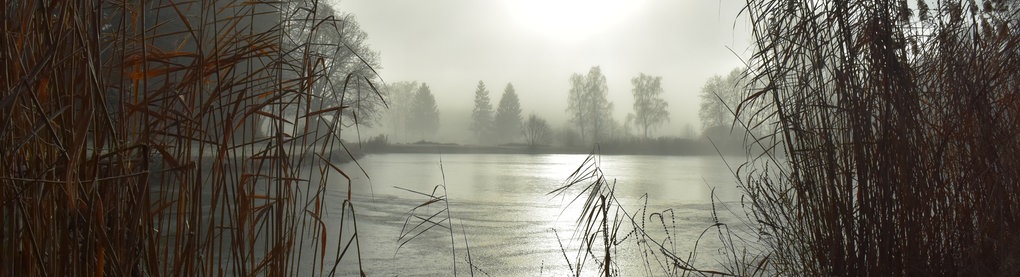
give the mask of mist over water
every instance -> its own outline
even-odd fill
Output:
[[[560,197],[548,193],[561,186],[565,178],[585,160],[586,155],[468,154],[373,154],[357,161],[369,176],[364,176],[354,163],[345,164],[343,170],[357,173],[351,175],[364,270],[371,275],[429,276],[448,275],[452,273],[450,238],[449,230],[436,228],[423,233],[398,249],[398,237],[410,210],[429,198],[394,187],[429,193],[444,180],[449,193],[451,215],[453,219],[459,274],[468,272],[467,253],[469,249],[475,268],[498,277],[543,274],[558,276],[570,274],[564,254],[574,262],[578,244],[573,238],[579,206],[569,202],[580,192],[575,189]],[[711,194],[713,186],[717,198],[730,203],[739,199],[739,189],[725,181],[730,174],[718,156],[653,156],[619,155],[600,157],[608,178],[616,180],[617,196],[629,212],[638,213],[644,204],[643,195],[648,194],[647,214],[673,208],[666,220],[676,220],[677,254],[688,254],[704,230],[713,224]],[[618,254],[621,268],[626,275],[643,275],[645,265],[636,247],[623,247]],[[339,202],[346,197],[347,187],[344,178],[333,178],[327,193],[328,213],[333,220],[339,219]],[[699,251],[703,261],[710,261],[719,255],[719,244],[704,238]],[[355,256],[345,256],[340,268],[356,273]],[[722,220],[732,217],[721,213]],[[470,248],[464,247],[465,235]],[[331,234],[328,238],[346,237]],[[328,222],[331,227],[340,222]]]
[[[6,120],[0,132],[0,276],[321,276],[352,275],[415,276],[483,275],[490,276],[681,276],[694,275],[755,276],[1020,276],[1020,138],[1019,1],[835,1],[455,0],[131,1],[87,0],[79,1],[4,1],[4,74],[0,75],[0,110]]]

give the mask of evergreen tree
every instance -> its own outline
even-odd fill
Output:
[[[416,93],[411,108],[407,122],[409,131],[413,135],[418,135],[423,140],[427,140],[436,133],[439,127],[439,113],[435,99],[428,86],[423,83]]]
[[[500,100],[494,122],[494,133],[498,141],[502,143],[515,142],[521,134],[521,127],[522,121],[521,114],[521,110],[518,97],[512,85],[509,82]]]
[[[492,133],[493,115],[492,106],[490,101],[489,92],[486,88],[484,82],[479,81],[475,92],[474,103],[474,108],[472,114],[472,122],[469,129],[474,132],[477,140],[482,143],[490,141]]]

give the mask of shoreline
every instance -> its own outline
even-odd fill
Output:
[[[436,143],[417,143],[411,144],[366,145],[351,147],[351,152],[356,155],[394,153],[450,154],[591,154],[595,150],[591,147],[538,146],[518,145],[503,145],[497,146],[467,145]],[[641,147],[626,147],[614,144],[598,145],[597,153],[601,155],[645,155],[668,156],[703,156],[720,154],[710,145],[693,145],[689,147],[656,147],[652,145]]]

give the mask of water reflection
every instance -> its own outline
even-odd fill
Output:
[[[370,177],[364,176],[352,163],[344,166],[358,185],[354,193],[370,194],[374,191],[392,195],[400,192],[391,188],[397,186],[420,191],[430,191],[435,186],[445,183],[450,189],[451,199],[483,201],[505,201],[508,196],[514,199],[539,197],[558,187],[585,159],[587,155],[519,155],[497,154],[457,154],[443,155],[421,154],[379,154],[366,157],[359,161]],[[718,157],[632,156],[602,156],[601,163],[607,178],[615,179],[619,190],[625,192],[626,197],[637,197],[649,192],[652,201],[674,203],[706,203],[710,201],[710,189],[715,186],[717,195],[725,200],[735,200],[740,194],[733,184],[733,176]]]
[[[369,275],[449,275],[452,271],[449,231],[442,229],[432,230],[397,250],[397,238],[408,211],[428,198],[393,188],[398,187],[429,193],[438,185],[445,183],[448,188],[456,239],[458,271],[465,272],[468,268],[464,235],[469,243],[473,262],[478,268],[492,275],[533,275],[539,272],[555,276],[570,274],[563,251],[573,260],[578,244],[571,240],[579,209],[565,207],[575,194],[557,197],[547,194],[562,185],[564,180],[586,159],[587,155],[546,155],[464,154],[439,155],[425,154],[379,154],[366,157],[358,161],[370,177],[364,176],[354,163],[342,166],[352,178],[363,252],[362,260]],[[725,200],[734,200],[740,197],[730,174],[717,157],[617,156],[602,156],[601,164],[608,178],[616,180],[618,195],[630,211],[636,211],[643,202],[641,196],[648,193],[651,212],[671,208],[678,208],[677,219],[683,224],[678,237],[692,242],[703,229],[711,224],[710,207],[710,185],[717,186],[716,195]],[[329,197],[338,200],[347,194],[346,180],[331,180]],[[639,253],[623,251],[620,255],[629,260],[639,261]],[[339,210],[334,206],[330,220],[339,220]],[[344,262],[345,270],[356,269],[350,259]],[[635,263],[627,267],[637,273],[642,269]],[[331,234],[331,240],[340,234]]]

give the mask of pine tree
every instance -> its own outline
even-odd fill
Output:
[[[494,133],[498,141],[502,143],[516,142],[521,134],[521,127],[522,121],[521,114],[521,110],[518,97],[512,85],[509,82],[501,98],[494,121]]]
[[[439,127],[439,112],[437,106],[436,101],[427,84],[422,84],[416,93],[410,111],[408,120],[409,126],[408,125],[409,132],[413,135],[419,135],[422,140],[426,140],[436,133]]]
[[[489,92],[486,88],[484,82],[479,81],[475,92],[474,101],[474,108],[472,114],[472,122],[470,126],[470,130],[473,131],[478,142],[482,143],[491,141],[493,121],[492,106],[490,101]]]

